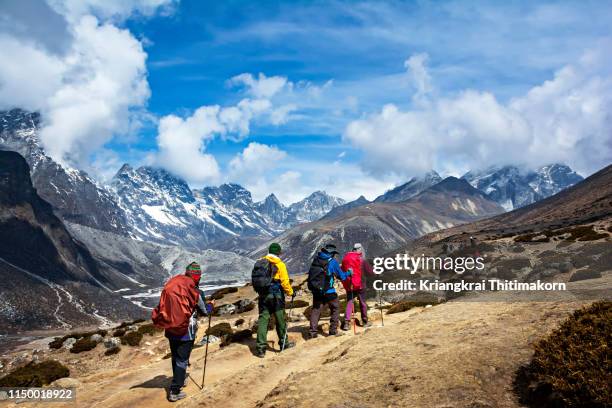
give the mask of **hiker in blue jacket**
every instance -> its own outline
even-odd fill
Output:
[[[317,288],[309,287],[313,293],[313,303],[310,318],[310,338],[316,338],[318,334],[318,324],[322,307],[327,304],[331,313],[329,335],[338,335],[339,311],[339,306],[338,295],[334,287],[335,279],[345,280],[351,275],[351,271],[345,272],[341,269],[339,264],[335,257],[338,253],[334,244],[326,244],[318,253],[314,259],[309,272],[309,281],[317,276],[324,276],[325,280],[321,288]]]

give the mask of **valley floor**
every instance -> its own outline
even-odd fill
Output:
[[[298,342],[297,346],[282,353],[270,351],[262,361],[251,354],[252,344],[234,344],[221,349],[216,343],[209,348],[206,387],[201,391],[195,382],[201,382],[204,346],[193,351],[191,371],[193,379],[186,389],[188,398],[174,405],[184,407],[415,407],[518,407],[512,386],[515,370],[531,358],[533,343],[548,333],[572,311],[593,301],[572,298],[533,302],[511,299],[499,293],[487,293],[469,301],[452,301],[431,307],[385,316],[384,328],[377,319],[368,331],[358,327],[356,336],[352,331],[337,337],[321,337],[307,341],[302,337],[307,322],[291,323],[290,337]],[[150,340],[150,347],[155,353],[127,355],[112,367],[75,375],[78,382],[76,405],[80,407],[144,407],[149,408],[171,406],[165,399],[165,391],[171,375],[170,361],[162,358],[166,340],[160,336]],[[612,273],[606,273],[600,279],[571,283],[570,289],[609,287]],[[276,340],[271,331],[269,341]],[[18,404],[22,407],[32,404]]]

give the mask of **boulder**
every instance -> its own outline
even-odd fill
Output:
[[[220,338],[216,336],[212,335],[208,335],[207,337],[206,335],[196,344],[199,346],[206,345],[206,343],[212,344],[220,341]]]
[[[567,272],[571,271],[572,267],[573,267],[571,262],[569,262],[565,261],[567,262],[561,262],[559,265],[559,271],[562,273],[567,273]]]
[[[81,382],[78,380],[73,378],[65,377],[66,378],[61,378],[55,381],[50,384],[51,387],[64,388],[76,388],[80,386]]]
[[[214,314],[218,316],[228,315],[236,313],[236,306],[232,304],[226,304],[220,306],[216,308]]]
[[[114,349],[119,347],[121,342],[120,338],[116,337],[112,337],[112,338],[105,340],[104,343],[105,348],[110,349]]]
[[[77,342],[77,339],[70,337],[63,342],[62,347],[67,350],[71,349],[73,345]]]
[[[559,272],[559,270],[558,269],[548,268],[541,271],[540,274],[541,277],[552,277],[558,274]]]
[[[240,300],[234,303],[235,309],[235,313],[242,313],[247,312],[254,309],[256,305],[255,306],[255,302],[249,299],[240,299]]]
[[[573,273],[570,278],[568,282],[572,282],[584,280],[601,278],[602,277],[601,272],[589,269],[583,269],[585,270],[580,270]]]
[[[98,343],[102,342],[105,339],[101,335],[96,333],[91,336],[90,339],[95,342]]]

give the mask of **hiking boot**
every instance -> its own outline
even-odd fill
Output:
[[[182,391],[175,393],[171,391],[168,396],[168,401],[172,402],[176,402],[187,397],[186,393]]]
[[[349,323],[348,321],[344,321],[341,326],[341,330],[346,331],[350,330]]]
[[[295,347],[295,342],[287,341],[286,341],[284,345],[284,348],[282,344],[279,344],[279,345],[281,348],[281,350],[284,350]]]
[[[257,350],[255,354],[256,357],[260,358],[264,358],[266,353],[265,350]]]
[[[363,323],[363,327],[372,327],[372,323],[368,321],[366,321]]]
[[[335,332],[329,332],[329,336],[342,336],[346,334],[342,332],[333,331]]]
[[[318,333],[310,333],[309,335],[309,339],[316,339],[318,337]]]

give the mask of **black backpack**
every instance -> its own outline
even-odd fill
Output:
[[[273,281],[273,272],[274,265],[266,259],[263,258],[256,261],[252,271],[252,283],[254,290],[258,293],[267,293],[269,288]]]
[[[317,297],[322,297],[330,287],[330,281],[327,276],[328,268],[329,261],[325,261],[316,256],[311,265],[308,274],[308,281],[307,279],[308,289]]]

